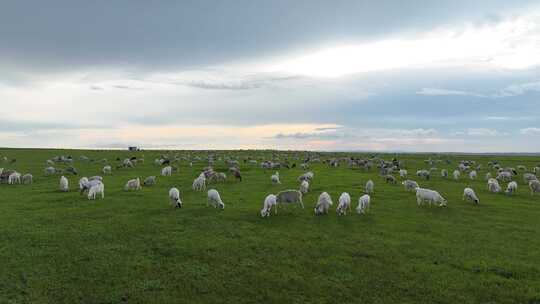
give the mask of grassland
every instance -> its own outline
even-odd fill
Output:
[[[437,176],[426,182],[414,177],[423,187],[436,189],[449,200],[448,208],[418,207],[413,193],[407,192],[399,185],[386,184],[376,171],[351,170],[345,166],[330,168],[323,164],[313,164],[311,169],[316,174],[309,193],[304,199],[306,210],[291,206],[264,220],[258,214],[266,194],[298,186],[297,177],[303,172],[300,168],[280,170],[282,185],[272,185],[269,178],[272,173],[257,166],[241,165],[244,181],[212,185],[221,193],[226,206],[224,212],[206,206],[206,193],[192,192],[191,183],[207,163],[199,162],[190,167],[184,162],[172,177],[158,177],[158,184],[133,193],[121,190],[128,179],[160,174],[153,161],[161,152],[0,149],[0,155],[18,159],[15,164],[0,163],[1,167],[35,175],[33,185],[0,185],[0,303],[540,303],[540,195],[532,198],[520,175],[518,194],[512,197],[487,192],[482,170],[478,180],[445,180]],[[102,165],[77,161],[82,154],[95,159],[108,158],[114,165],[116,157],[144,156],[146,163],[133,169],[114,170],[112,176],[105,176],[106,195],[104,200],[88,201],[75,190],[79,176],[101,175]],[[328,216],[314,216],[313,207],[318,195],[323,191],[329,192],[335,202],[342,191],[350,192],[355,205],[368,178],[375,182],[371,213],[364,216],[352,215],[337,217],[334,208]],[[421,168],[430,168],[423,161],[429,157],[451,159],[452,165],[437,164],[438,169],[447,168],[451,173],[460,159],[473,159],[485,166],[489,160],[496,159],[505,166],[524,165],[531,168],[540,161],[538,157],[510,156],[478,156],[400,155],[410,174]],[[59,176],[44,176],[45,160],[57,155],[72,155],[80,175],[69,177],[72,191],[66,193],[57,192]],[[168,205],[167,194],[171,186],[179,187],[185,208],[174,210]],[[473,186],[482,202],[477,206],[462,201],[461,194],[465,186]],[[239,156],[271,157],[269,151],[219,152]],[[221,161],[214,168],[224,172],[227,166]],[[379,155],[387,160],[395,155]]]

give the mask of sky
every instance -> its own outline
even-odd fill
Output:
[[[536,1],[479,0],[353,1],[255,0],[127,1],[46,1],[4,0],[0,12],[0,147],[80,148],[124,148],[133,145],[148,149],[282,149],[336,151],[490,152],[540,152],[540,3]]]

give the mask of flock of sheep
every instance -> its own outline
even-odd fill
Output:
[[[406,190],[415,192],[418,206],[425,203],[441,206],[447,206],[447,200],[436,190],[421,188],[417,182],[408,178],[408,173],[403,162],[395,158],[388,162],[375,156],[363,159],[350,157],[323,159],[311,155],[301,158],[297,155],[294,159],[303,162],[299,165],[305,171],[309,170],[311,163],[325,163],[332,167],[337,167],[344,164],[351,168],[369,170],[373,167],[378,168],[380,176],[388,183],[396,183],[395,173],[402,179],[402,184]],[[214,171],[213,166],[216,161],[225,161],[231,175],[238,181],[242,181],[239,160],[232,158],[220,159],[210,155],[205,159],[199,156],[187,157],[163,155],[153,163],[161,168],[160,172],[162,176],[170,176],[179,169],[172,165],[184,160],[192,167],[194,162],[208,162],[208,166],[195,178],[192,184],[193,191],[205,191],[207,183],[219,183],[227,180],[227,173]],[[540,165],[533,168],[532,172],[527,172],[526,166],[503,167],[496,161],[491,161],[487,164],[490,169],[485,175],[488,191],[495,193],[503,192],[499,182],[507,182],[505,193],[511,195],[517,192],[518,183],[513,180],[520,170],[523,174],[523,180],[528,185],[532,195],[540,192],[540,183],[537,177],[540,172]],[[276,215],[279,205],[297,204],[304,208],[302,197],[307,193],[315,174],[311,170],[298,177],[299,188],[282,191],[276,194],[268,194],[264,200],[260,214],[263,218],[270,216],[273,208]],[[89,200],[105,197],[105,187],[102,176],[81,177],[78,184],[80,193],[86,195]],[[46,161],[47,166],[44,170],[45,175],[62,174],[79,174],[72,165],[74,161],[72,157],[58,156]],[[453,179],[458,180],[465,174],[472,180],[476,179],[483,166],[473,161],[462,160],[452,174]],[[296,163],[290,164],[288,159],[284,162],[277,162],[275,156],[272,161],[248,157],[244,159],[244,165],[259,165],[263,169],[273,170],[296,167]],[[0,168],[0,181],[9,184],[32,184],[33,176],[29,173],[22,175],[17,171]],[[371,199],[370,195],[374,190],[374,181],[368,180],[364,188],[364,194],[359,197],[356,212],[361,214],[368,213]],[[332,198],[326,191],[319,195],[314,210],[316,215],[327,214],[333,204]],[[139,190],[143,187],[156,184],[156,176],[149,176],[141,182],[140,178],[128,180],[124,187],[124,191]],[[344,191],[339,197],[336,211],[337,215],[346,215],[348,210],[351,211],[351,195]],[[218,191],[210,188],[207,192],[207,204],[223,210],[225,206]],[[133,168],[145,161],[141,158],[134,157],[126,159],[117,158],[116,169]],[[173,186],[168,193],[169,202],[174,207],[179,208],[183,206],[179,189]],[[80,162],[95,162],[103,164],[102,172],[105,176],[112,174],[113,168],[106,159],[96,161],[81,155]],[[466,187],[463,192],[463,199],[478,204],[480,200],[472,187]],[[416,171],[417,178],[429,180],[437,168],[433,167],[429,168]],[[59,179],[59,190],[65,192],[69,191],[69,179],[63,175]],[[272,184],[281,184],[279,170],[269,177]],[[443,161],[429,159],[424,162],[430,166]],[[449,173],[443,168],[440,172],[441,178],[449,178]],[[16,160],[9,161],[7,157],[2,157],[1,162],[15,164]],[[64,169],[54,168],[56,164],[66,165]],[[497,171],[496,177],[492,177],[491,171]],[[452,163],[447,159],[447,166]]]

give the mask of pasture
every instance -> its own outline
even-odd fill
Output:
[[[448,200],[448,207],[418,206],[414,192],[405,191],[397,173],[398,184],[386,184],[375,165],[370,171],[349,168],[345,162],[334,168],[322,162],[309,164],[315,176],[304,199],[305,210],[293,205],[280,208],[277,215],[261,219],[260,212],[265,195],[287,189],[299,189],[298,176],[305,172],[302,168],[264,170],[258,165],[244,163],[243,158],[252,157],[258,161],[278,158],[299,165],[307,154],[302,152],[250,151],[109,151],[0,149],[0,155],[17,162],[0,162],[0,167],[34,175],[32,185],[0,185],[0,303],[540,303],[540,195],[532,196],[520,173],[513,178],[519,185],[516,195],[488,193],[484,176],[488,170],[497,175],[486,163],[495,159],[503,166],[525,165],[528,172],[540,162],[540,157],[419,154],[404,155],[380,154],[376,156],[388,161],[395,157],[402,161],[409,174],[421,187],[437,190]],[[224,211],[206,206],[206,191],[196,192],[191,189],[192,182],[208,164],[206,158],[209,153],[216,155],[214,170],[228,173],[228,181],[207,186],[218,190],[226,206]],[[104,175],[105,199],[90,200],[78,193],[78,179],[83,176],[102,175],[103,163],[80,161],[81,154],[97,161],[106,157],[113,168],[112,175]],[[451,174],[461,160],[473,160],[483,166],[474,182],[464,173],[459,180],[443,179],[437,170],[428,181],[415,176],[416,169],[446,168]],[[59,175],[45,175],[46,160],[58,155],[72,155],[78,175],[65,174],[70,183],[70,192],[59,192],[58,187]],[[160,176],[161,166],[154,165],[154,160],[164,154],[202,158],[190,167],[185,160],[174,164],[179,169],[169,177]],[[353,211],[368,179],[375,182],[375,192],[371,196],[371,211],[363,216]],[[127,192],[122,189],[128,179],[156,175],[158,184]],[[330,193],[334,203],[328,215],[315,216],[313,208],[322,191]],[[337,217],[335,210],[339,196],[343,191],[351,194],[353,212]],[[223,159],[228,156],[238,158],[243,181],[234,181]],[[184,208],[174,209],[168,203],[168,190],[174,186],[179,189]],[[116,169],[117,160],[132,157],[145,158],[144,163],[131,168]],[[318,153],[321,160],[339,157],[370,158],[372,154],[350,153]],[[480,198],[479,206],[462,200],[463,188],[472,187]],[[282,185],[272,184],[269,177],[279,170]],[[431,166],[424,161],[429,158],[442,161]]]

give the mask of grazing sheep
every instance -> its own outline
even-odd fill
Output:
[[[88,200],[95,200],[97,195],[101,195],[101,198],[104,199],[104,184],[100,181],[96,180],[90,183],[89,182],[88,196],[87,194]]]
[[[101,183],[103,182],[100,180],[95,179],[93,180],[88,180],[88,178],[84,177],[80,179],[79,183],[80,193],[81,195],[85,193],[83,192],[89,191],[92,187]]]
[[[475,180],[477,177],[477,171],[473,170],[469,172],[469,177],[471,180]]]
[[[155,185],[156,183],[156,176],[149,176],[144,180],[143,185],[148,186]]]
[[[271,176],[271,180],[273,184],[281,184],[279,176],[279,172],[275,172],[275,174]]]
[[[491,178],[488,180],[487,187],[488,191],[492,192],[493,193],[499,193],[501,190],[501,188],[499,184],[497,179]]]
[[[350,195],[346,192],[343,192],[340,196],[338,202],[339,202],[337,207],[336,211],[338,215],[346,215],[347,209],[351,210],[351,199]]]
[[[448,170],[444,169],[442,169],[441,172],[441,177],[443,178],[447,178],[448,176]]]
[[[399,172],[401,178],[406,178],[408,174],[407,170],[404,169],[400,169]]]
[[[507,171],[501,171],[496,178],[497,180],[501,181],[508,182],[512,180],[512,173]]]
[[[366,194],[364,194],[359,198],[358,205],[356,209],[356,212],[359,214],[364,214],[368,212],[370,208],[370,195]]]
[[[311,182],[311,180],[312,180],[314,176],[313,172],[309,171],[310,172],[307,172],[301,175],[298,179],[300,182],[306,180],[306,181]]]
[[[426,170],[418,170],[416,174],[418,177],[422,177],[426,179],[427,180],[431,179],[430,178],[430,173],[431,175],[430,171]]]
[[[46,175],[50,175],[55,174],[57,170],[53,167],[48,167],[44,169],[44,171]]]
[[[302,194],[300,191],[296,190],[286,190],[280,192],[276,195],[277,199],[277,203],[281,204],[285,203],[289,204],[296,203],[300,204],[303,209],[304,207],[302,199]]]
[[[388,183],[396,184],[396,180],[394,176],[390,175],[386,175],[385,178],[385,182]]]
[[[300,164],[301,169],[306,170],[308,170],[310,168],[309,164],[305,163],[301,163],[303,164]]]
[[[206,189],[206,179],[204,173],[202,173],[193,181],[192,188],[195,191],[202,191]]]
[[[28,174],[30,173],[23,175],[22,178],[22,183],[25,184],[32,184],[33,182],[33,178],[32,174]]]
[[[462,199],[464,200],[466,199],[471,201],[477,204],[479,203],[479,200],[473,189],[468,187],[464,189],[463,195]]]
[[[538,179],[534,174],[530,173],[524,173],[523,175],[523,179],[526,184],[527,184],[532,180],[538,180]]]
[[[366,183],[364,192],[369,194],[374,192],[374,182],[372,180],[368,180]]]
[[[172,206],[176,208],[182,208],[182,204],[183,204],[180,198],[180,194],[179,190],[175,187],[174,187],[169,190],[169,201]]]
[[[459,170],[455,170],[453,173],[453,176],[454,180],[458,180],[459,179],[461,174]]]
[[[83,188],[84,190],[87,184],[88,184],[89,180],[87,177],[82,177],[79,181],[79,188],[82,192]]]
[[[161,174],[163,176],[171,176],[172,174],[172,168],[171,166],[167,166],[163,168],[162,167]]]
[[[132,161],[133,160],[128,159],[124,159],[122,164],[124,168],[133,168],[134,166],[134,165]]]
[[[529,183],[529,187],[531,191],[531,195],[534,195],[536,193],[540,193],[540,182],[537,180],[531,180]]]
[[[60,191],[65,192],[69,191],[69,183],[68,179],[65,176],[61,176],[59,183],[59,187]]]
[[[505,192],[506,194],[511,195],[516,193],[518,186],[517,182],[513,181],[508,183],[507,188]]]
[[[315,207],[314,210],[316,215],[328,214],[327,213],[329,208],[333,203],[330,196],[327,192],[323,192],[319,197]]]
[[[132,179],[127,182],[124,187],[124,191],[135,190],[139,190],[143,187],[141,187],[140,179],[138,178],[134,179]]]
[[[277,199],[276,195],[270,194],[265,198],[263,205],[263,207],[260,212],[262,218],[263,217],[268,217],[270,216],[272,207],[274,207],[275,214],[277,214]]]
[[[21,182],[21,174],[17,172],[14,172],[10,174],[8,178],[8,184],[12,185],[15,184],[20,184]]]
[[[438,192],[433,190],[420,188],[417,188],[416,190],[417,204],[420,205],[427,201],[430,204],[428,205],[435,204],[439,206],[446,206],[447,204],[447,200],[442,197]]]
[[[225,208],[225,204],[223,203],[219,194],[217,190],[214,189],[210,189],[207,194],[208,198],[207,202],[207,206],[211,204],[213,206],[216,208],[224,209]]]
[[[407,191],[413,191],[420,186],[418,184],[416,181],[410,180],[406,180],[402,182],[402,183]]]
[[[109,165],[107,165],[103,167],[102,171],[104,175],[106,175],[111,174],[112,170],[111,166]]]
[[[231,167],[230,169],[229,167],[229,170],[233,175],[235,178],[236,179],[240,181],[241,183],[242,179],[241,173],[239,169],[235,167]]]
[[[300,191],[302,194],[306,194],[309,190],[309,182],[306,180],[305,180],[301,182],[300,187]]]

